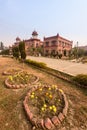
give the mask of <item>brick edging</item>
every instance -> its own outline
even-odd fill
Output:
[[[38,88],[38,86],[34,86],[28,93],[25,98],[23,102],[23,105],[26,113],[28,117],[28,118],[33,125],[38,128],[39,127],[43,129],[48,129],[49,130],[53,129],[57,126],[61,124],[64,119],[67,115],[68,106],[68,102],[66,97],[63,91],[61,94],[63,95],[65,105],[62,111],[62,113],[61,111],[58,115],[54,116],[50,119],[49,117],[45,119],[41,119],[35,118],[35,117],[31,111],[27,103],[27,101],[32,91],[33,91]]]
[[[31,85],[35,84],[37,81],[38,83],[39,77],[35,76],[36,78],[37,79],[33,82],[28,84],[23,85],[23,84],[16,85],[12,85],[8,83],[9,78],[8,77],[5,81],[5,85],[7,86],[7,88],[13,89],[17,89],[24,88]]]

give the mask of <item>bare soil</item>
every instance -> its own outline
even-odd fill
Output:
[[[5,57],[0,57],[0,130],[32,130],[32,126],[29,120],[28,120],[23,107],[23,102],[24,98],[27,93],[31,86],[26,88],[15,90],[6,88],[4,81],[5,80],[7,76],[2,75],[2,72],[6,70],[15,68],[22,69],[37,76],[39,76],[41,82],[49,84],[55,84],[65,92],[67,98],[69,103],[69,107],[67,116],[63,122],[62,125],[56,128],[54,129],[57,130],[58,130],[58,128],[61,130],[87,130],[87,90],[85,90],[78,88],[78,86],[73,85],[62,80],[61,80],[34,68],[21,63],[20,63],[14,59]],[[34,130],[38,130],[40,129],[36,129]]]

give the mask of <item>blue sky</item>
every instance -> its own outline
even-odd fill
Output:
[[[73,40],[75,46],[77,40],[79,45],[87,45],[87,0],[0,0],[0,41],[2,41],[3,42],[5,46],[12,45],[15,41],[16,37],[18,36],[22,39],[29,39],[31,36],[31,34],[34,29],[38,32],[39,36],[39,38],[43,39],[44,36],[52,36],[57,34],[58,33],[63,37],[67,38],[68,39]]]

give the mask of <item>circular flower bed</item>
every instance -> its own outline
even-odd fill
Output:
[[[23,102],[25,110],[29,119],[33,125],[35,125],[37,127],[49,129],[51,129],[55,128],[55,126],[59,125],[63,120],[67,113],[68,105],[68,101],[67,103],[66,97],[62,90],[57,88],[56,84],[51,86],[36,86],[30,90],[26,97],[25,98],[24,102]]]
[[[23,72],[17,73],[18,74],[8,76],[8,77],[5,81],[6,86],[10,88],[20,88],[27,87],[29,85],[37,82],[39,78],[35,76],[32,74],[30,74],[24,71],[21,71]]]
[[[11,69],[4,71],[3,74],[6,75],[12,75],[17,73],[21,71],[20,69]]]

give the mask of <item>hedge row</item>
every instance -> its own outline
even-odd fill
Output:
[[[73,76],[73,81],[74,81],[81,85],[86,87],[87,89],[87,74],[80,74],[78,75],[74,77]]]
[[[26,58],[25,63],[33,65],[37,67],[44,68],[46,68],[46,64],[42,62],[39,62],[28,59],[27,60]]]

